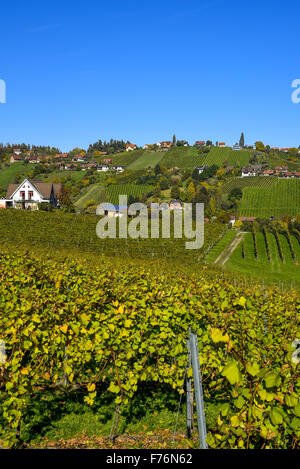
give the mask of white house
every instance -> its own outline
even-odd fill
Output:
[[[15,154],[11,156],[10,161],[12,163],[23,161],[24,161],[22,156],[19,155],[19,154]]]
[[[109,170],[109,166],[105,165],[101,165],[103,166],[98,166],[97,168],[97,172],[104,172]]]
[[[54,207],[59,206],[59,195],[62,189],[62,184],[44,183],[38,180],[29,179],[27,178],[20,184],[10,184],[7,191],[6,198],[0,200],[0,208],[9,208],[38,210],[38,204],[42,202],[48,203],[52,203]]]
[[[118,172],[122,172],[124,171],[124,167],[122,166],[112,166],[112,170],[114,170]]]
[[[136,149],[137,148],[135,144],[128,143],[127,145],[126,143],[126,149],[127,153],[128,151],[132,151]]]

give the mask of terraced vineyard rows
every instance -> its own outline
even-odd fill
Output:
[[[119,204],[119,196],[122,195],[127,195],[128,198],[131,195],[135,197],[138,197],[146,194],[153,190],[153,186],[132,184],[133,185],[127,184],[121,184],[117,185],[110,185],[107,191],[109,195],[109,201],[114,204]]]
[[[215,164],[219,166],[219,167],[223,167],[225,161],[227,166],[248,166],[249,164],[250,152],[246,150],[235,151],[230,148],[226,148],[212,147],[208,154],[207,153],[202,163],[209,166]]]
[[[168,168],[177,167],[184,169],[184,168],[188,168],[192,169],[202,164],[203,162],[203,155],[198,155],[198,149],[194,147],[173,147],[165,153],[163,157],[160,161],[160,163]]]
[[[276,183],[272,183],[269,187],[245,187],[243,191],[243,196],[239,208],[239,214],[242,216],[249,216],[265,218],[272,216],[295,215],[300,212],[300,180],[296,179],[278,179]]]
[[[257,176],[253,177],[239,177],[233,178],[227,182],[222,186],[222,192],[225,194],[229,194],[231,190],[235,188],[239,188],[242,190],[247,187],[251,187],[268,188],[277,182],[277,177],[269,176]]]
[[[161,151],[151,152],[146,151],[137,159],[128,165],[126,169],[133,170],[137,170],[146,169],[150,166],[153,168],[158,164],[160,163],[165,153]]]
[[[199,250],[191,250],[185,248],[186,239],[163,238],[157,239],[126,239],[114,238],[99,239],[96,235],[96,227],[99,217],[90,215],[41,212],[29,212],[13,210],[0,211],[0,236],[3,244],[14,245],[16,249],[26,246],[30,249],[41,247],[48,249],[78,251],[96,256],[103,255],[109,257],[121,257],[125,259],[144,259],[151,260],[160,258],[165,261],[178,260],[182,263],[197,265],[202,258],[209,244],[217,240],[224,229],[223,225],[215,223],[205,224],[204,246]],[[172,223],[171,225],[171,236],[172,234]]]
[[[261,278],[268,279],[268,281],[273,280],[274,284],[282,281],[287,289],[292,286],[300,288],[300,266],[299,264],[300,246],[299,242],[295,236],[287,233],[273,233],[266,231],[264,233],[260,232],[252,233],[246,233],[242,242],[235,250],[226,264],[226,268],[231,271],[237,271],[246,273]]]

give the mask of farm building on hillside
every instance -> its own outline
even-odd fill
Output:
[[[126,143],[126,149],[127,153],[128,151],[132,151],[136,149],[137,148],[135,144],[128,143],[127,145]]]
[[[12,155],[10,159],[10,163],[21,162],[19,161],[24,161],[22,156],[15,154],[13,155]]]
[[[9,185],[5,199],[0,199],[0,208],[12,208],[21,209],[38,210],[38,204],[43,202],[51,204],[56,208],[59,204],[59,195],[62,189],[63,184],[45,183],[38,180],[26,179],[20,184],[11,184]]]
[[[128,207],[126,206],[115,205],[110,203],[103,203],[99,206],[103,209],[104,212],[104,215],[110,217],[121,217],[125,214],[128,209]],[[99,214],[101,213],[96,213]]]

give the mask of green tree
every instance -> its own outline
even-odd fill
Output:
[[[159,185],[161,189],[161,190],[165,190],[169,188],[169,181],[167,177],[166,176],[162,176],[159,180]]]
[[[229,194],[228,197],[229,200],[235,199],[239,200],[241,199],[243,194],[241,189],[237,187],[236,187],[232,189]]]
[[[156,176],[160,174],[161,174],[162,171],[160,165],[158,164],[156,164],[154,168],[154,172]]]
[[[224,211],[220,211],[218,215],[217,216],[217,221],[220,223],[229,223],[230,219],[230,214],[228,212]]]
[[[63,185],[60,193],[58,197],[59,203],[59,204],[64,211],[69,212],[74,212],[75,210],[69,194],[69,192],[65,185]]]
[[[256,150],[260,151],[264,151],[265,147],[263,143],[264,142],[259,141],[255,142],[255,144]]]
[[[174,185],[171,190],[171,198],[174,199],[180,199],[180,190],[178,186],[176,185]]]

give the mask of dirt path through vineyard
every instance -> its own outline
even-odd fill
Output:
[[[217,258],[214,262],[214,264],[222,266],[225,264],[230,257],[233,252],[241,241],[243,239],[245,232],[239,232],[235,237],[225,248],[222,252]]]

